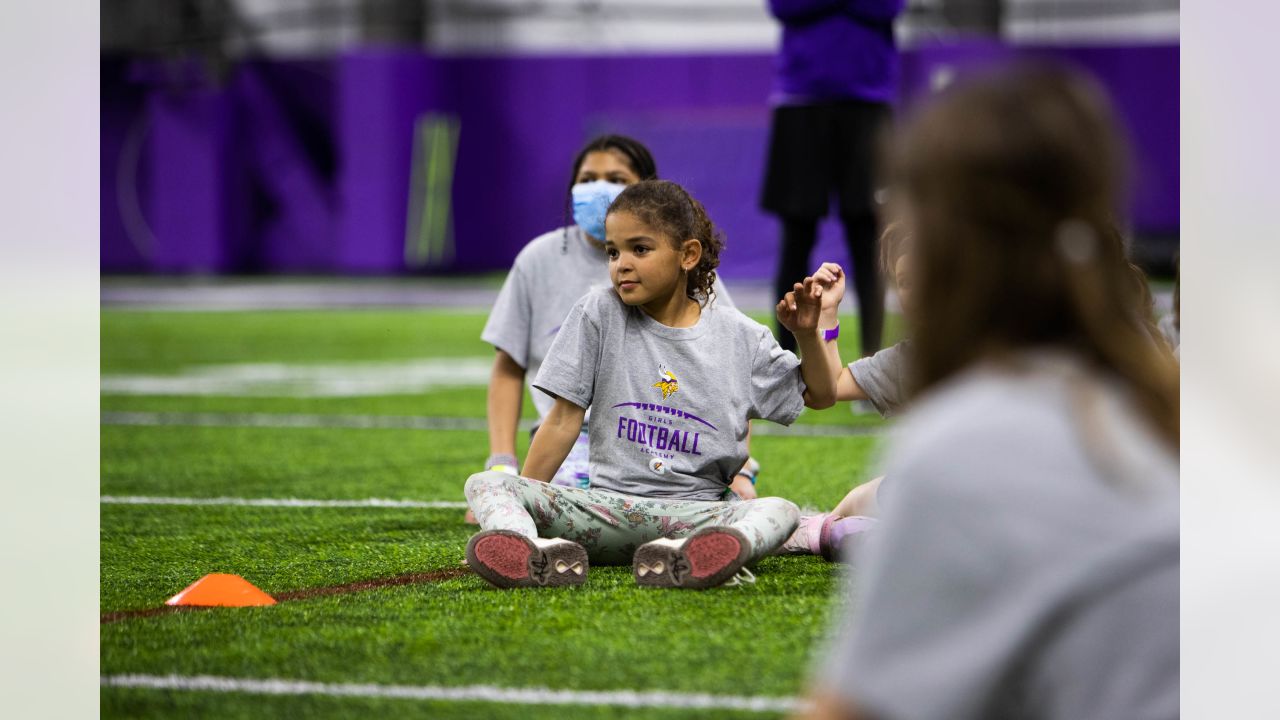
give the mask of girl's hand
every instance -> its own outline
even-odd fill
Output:
[[[844,296],[846,280],[846,275],[841,267],[835,263],[827,262],[822,264],[812,277],[823,288],[822,307],[823,314],[820,327],[825,328],[834,327],[838,317],[839,306]]]
[[[813,278],[822,288],[822,310],[824,315],[829,315],[834,321],[840,308],[840,302],[845,299],[845,269],[835,263],[823,263],[813,274]]]
[[[780,300],[775,309],[779,323],[793,334],[808,330],[816,330],[823,309],[822,305],[823,289],[813,276],[805,278],[804,283],[796,283],[793,290],[789,292]]]
[[[758,496],[754,485],[747,476],[739,474],[734,477],[730,486],[730,490],[736,494],[741,500],[752,500],[757,498]]]
[[[794,334],[796,330],[795,323],[795,312],[796,308],[794,292],[788,292],[777,304],[775,310],[778,321],[785,328]]]
[[[804,283],[797,283],[793,288],[794,300],[793,321],[795,325],[793,332],[813,331],[817,329],[822,312],[824,291],[822,285],[817,282],[813,276],[805,278]]]
[[[831,262],[825,262],[813,273],[812,278],[823,286],[825,292],[834,294],[834,299],[829,298],[828,302],[836,303],[842,298],[845,286],[845,273],[839,264]]]

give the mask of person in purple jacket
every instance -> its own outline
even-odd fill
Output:
[[[874,141],[880,127],[887,122],[898,85],[899,59],[893,36],[893,22],[903,9],[904,0],[769,0],[770,11],[783,25],[782,45],[777,61],[777,82],[771,101],[774,107],[762,207],[780,218],[782,226],[782,250],[775,280],[775,295],[781,296],[806,274],[820,219],[828,213],[830,195],[835,194],[852,262],[852,277],[859,308],[861,355],[868,356],[881,348],[884,310],[884,288],[877,270],[877,227],[872,176]],[[782,326],[777,327],[781,346],[794,351],[796,341]]]

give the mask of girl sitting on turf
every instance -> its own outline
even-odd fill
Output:
[[[877,511],[876,496],[883,478],[878,477],[852,489],[831,512],[804,516],[794,534],[780,549],[781,554],[817,554],[834,561],[845,541],[870,529]],[[832,365],[837,369],[837,399],[841,401],[869,400],[884,418],[892,417],[905,407],[908,397],[906,378],[910,339],[905,339],[892,346],[843,366],[836,356]],[[910,256],[910,236],[903,221],[895,221],[886,226],[880,238],[881,269],[894,287],[909,328],[914,313]],[[838,265],[826,264],[813,276],[824,289],[822,315],[819,322],[823,327],[837,327],[838,302],[832,300],[843,295],[845,278]],[[779,303],[791,303],[790,294]]]
[[[607,259],[603,239],[606,208],[626,186],[657,177],[656,163],[649,150],[637,140],[619,135],[602,135],[585,144],[574,160],[568,192],[574,224],[545,233],[529,242],[518,255],[495,302],[481,336],[496,351],[487,395],[487,411],[490,454],[483,467],[519,475],[516,447],[517,426],[520,419],[524,382],[534,380],[560,327],[572,306],[592,288],[608,286]],[[580,487],[589,486],[587,430],[586,426],[552,480],[553,484]],[[729,487],[747,500],[755,496],[752,482],[759,466],[750,460]],[[552,398],[529,387],[539,423],[551,409]],[[732,304],[718,279],[714,289],[719,303]],[[475,521],[469,510],[468,521]]]
[[[588,564],[632,564],[636,582],[652,587],[703,588],[724,584],[748,564],[773,552],[795,529],[799,514],[793,503],[776,497],[736,502],[721,500],[733,475],[747,458],[745,442],[751,418],[762,418],[790,425],[805,407],[826,408],[835,403],[835,372],[818,324],[823,292],[812,277],[797,285],[793,307],[780,309],[780,317],[799,337],[803,360],[780,348],[767,328],[714,301],[713,283],[723,242],[701,205],[675,183],[654,180],[627,187],[608,209],[606,243],[612,287],[594,290],[573,306],[533,385],[556,399],[532,445],[522,478],[494,471],[475,474],[466,482],[466,497],[483,529],[467,543],[467,562],[484,578],[500,588],[580,584],[586,580]],[[548,484],[570,450],[589,406],[591,490]]]

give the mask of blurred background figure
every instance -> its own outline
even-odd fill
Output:
[[[1167,345],[1152,333],[1150,312],[1122,246],[1111,234],[1123,192],[1125,150],[1105,96],[1093,82],[1063,69],[1033,66],[1006,70],[963,83],[923,109],[895,142],[892,194],[912,225],[918,311],[911,370],[922,393],[888,452],[881,524],[857,557],[856,599],[820,673],[813,717],[880,718],[1175,718],[1179,712],[1178,370]]]
[[[810,258],[818,237],[818,221],[827,214],[830,199],[834,194],[850,256],[853,287],[857,298],[861,355],[869,356],[881,348],[884,311],[884,287],[877,269],[877,218],[874,211],[873,152],[875,138],[889,120],[890,106],[897,94],[900,61],[894,39],[893,22],[903,9],[904,0],[769,0],[770,11],[783,26],[767,165],[761,205],[780,218],[782,229],[781,253],[775,276],[775,295],[781,297],[809,272]],[[795,351],[796,339],[780,325],[777,330],[782,347]]]

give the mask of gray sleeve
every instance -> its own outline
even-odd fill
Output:
[[[763,329],[753,357],[751,371],[751,405],[754,417],[768,420],[784,425],[789,425],[795,421],[804,408],[803,395],[806,389],[799,367],[800,362],[796,355],[780,347],[770,332]]]
[[[522,368],[528,368],[532,318],[532,305],[530,301],[528,283],[518,257],[503,285],[482,332],[481,339],[508,354]]]
[[[561,397],[583,408],[588,408],[592,402],[596,375],[600,361],[601,341],[599,324],[590,316],[590,308],[594,307],[594,293],[583,297],[572,309],[562,325],[545,358],[532,386],[554,397]]]
[[[900,344],[879,351],[870,357],[862,358],[849,364],[850,371],[858,385],[882,416],[889,417],[899,410],[905,401],[903,386],[903,357]]]

